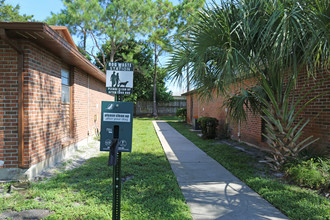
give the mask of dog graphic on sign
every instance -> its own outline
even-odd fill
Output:
[[[119,77],[119,73],[116,73],[114,70],[111,76],[111,79],[112,87],[127,87],[127,85],[129,81],[121,82]]]

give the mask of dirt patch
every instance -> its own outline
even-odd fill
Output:
[[[35,177],[33,181],[36,182],[40,181],[44,181],[60,173],[62,173],[66,171],[74,169],[80,166],[84,163],[89,159],[97,156],[100,154],[99,147],[99,142],[97,141],[93,141],[88,144],[88,146],[83,146],[79,148],[80,149],[76,151],[74,155],[67,159],[62,161],[54,166],[45,170]]]
[[[233,140],[228,139],[224,140],[220,140],[215,143],[216,144],[225,144],[231,146],[236,149],[255,158],[258,162],[257,163],[253,162],[251,164],[256,168],[258,169],[257,174],[264,177],[267,176],[277,179],[283,179],[284,175],[284,173],[277,171],[276,172],[269,169],[269,166],[265,160],[266,156],[270,156],[270,154],[268,151],[264,151],[256,147],[250,146],[244,143],[235,141]]]
[[[48,210],[38,209],[33,209],[29,210],[25,210],[20,212],[12,211],[3,212],[0,216],[0,220],[10,219],[19,220],[28,220],[26,219],[33,220],[43,219],[52,214],[53,214],[53,212]]]
[[[98,156],[100,152],[99,149],[99,142],[94,141],[85,146],[79,148],[74,155],[50,168],[43,171],[36,177],[31,182],[45,181],[54,176],[60,173],[79,167],[89,159]],[[8,210],[0,214],[0,220],[9,219],[19,220],[22,219],[26,220],[29,219],[43,219],[55,212],[43,209],[32,209],[30,210],[25,210],[20,212]],[[19,193],[23,195],[27,192],[31,184],[29,181],[8,182],[4,181],[5,182],[0,182],[0,197],[7,198],[12,196],[15,192]],[[42,204],[46,201],[37,196],[34,200]],[[80,206],[80,203],[76,203],[75,206]]]

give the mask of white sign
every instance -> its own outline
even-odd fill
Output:
[[[126,95],[131,94],[133,86],[133,64],[131,63],[122,63],[110,62],[112,63],[108,63],[107,67],[106,76],[106,81],[107,93],[112,94],[124,94]]]
[[[124,113],[104,113],[103,120],[103,121],[110,122],[130,122],[130,114]]]

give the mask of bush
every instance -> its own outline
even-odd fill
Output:
[[[329,159],[322,160],[321,158],[315,159],[313,158],[306,161],[300,161],[297,163],[288,165],[286,170],[286,174],[289,179],[296,184],[316,189],[329,190],[330,188],[329,172],[330,170],[330,163]]]
[[[179,108],[178,110],[177,108],[176,115],[177,117],[181,118],[185,121],[186,121],[187,111],[187,109],[183,108]]]
[[[216,118],[208,117],[202,117],[197,120],[201,128],[202,132],[202,137],[206,139],[212,139],[216,137],[216,128],[218,125],[218,120]]]

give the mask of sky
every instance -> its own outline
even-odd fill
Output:
[[[5,3],[8,4],[15,6],[18,4],[20,5],[20,14],[33,15],[34,15],[34,19],[38,21],[44,21],[47,17],[51,15],[51,12],[55,13],[55,14],[60,12],[60,10],[64,8],[64,6],[62,2],[62,0],[5,0]],[[167,88],[173,92],[173,95],[180,95],[185,92],[185,91],[184,87],[180,88],[181,87],[177,85],[168,81],[166,84]],[[166,56],[162,56],[160,60],[161,65],[165,65],[167,58]],[[77,44],[79,39],[77,37],[73,36],[73,38],[76,44]],[[176,0],[171,1],[175,4],[179,1]]]

